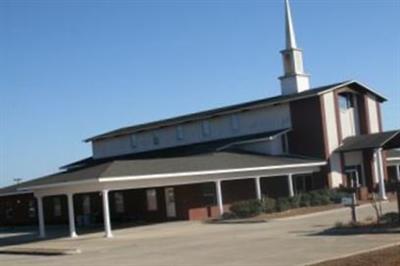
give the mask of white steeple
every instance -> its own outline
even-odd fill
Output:
[[[295,35],[290,7],[289,0],[285,0],[285,22],[286,42],[286,46],[285,50],[281,51],[282,57],[283,58],[284,74],[283,76],[279,78],[281,82],[281,88],[282,94],[289,94],[301,92],[310,89],[309,80],[309,76],[304,71],[302,54],[302,50],[297,48],[296,40]]]

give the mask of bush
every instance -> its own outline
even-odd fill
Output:
[[[331,190],[329,194],[329,198],[331,202],[338,204],[340,204],[342,200],[342,198],[347,197],[348,197],[352,196],[348,193],[343,191],[337,190]]]
[[[291,206],[290,202],[288,198],[278,198],[277,202],[276,203],[276,207],[279,212],[285,211],[291,208]]]
[[[310,192],[310,205],[312,206],[316,206],[320,204],[319,199],[320,201],[320,195],[314,191],[312,192]]]
[[[289,199],[291,207],[292,208],[299,208],[301,203],[301,195],[296,195],[290,198]]]
[[[323,205],[328,205],[332,203],[332,201],[331,201],[329,196],[325,195],[322,195],[320,200],[320,204]]]
[[[266,213],[271,213],[276,211],[276,201],[275,199],[266,197],[266,198],[263,199],[264,206],[263,211]]]
[[[331,194],[332,194],[332,190],[326,189],[319,189],[321,190],[316,190],[317,193],[324,197],[326,197],[330,198]]]
[[[306,194],[302,194],[301,197],[300,203],[300,207],[307,207],[311,206],[311,195],[308,193],[304,193]]]
[[[245,218],[255,216],[259,214],[263,211],[263,205],[262,201],[258,200],[244,200],[246,201],[241,201],[233,203],[230,207],[230,211],[235,215],[240,218]]]
[[[234,219],[238,218],[237,215],[231,212],[225,212],[223,213],[221,218],[224,220]]]
[[[398,221],[399,217],[398,213],[394,212],[390,212],[385,214],[381,217],[380,222],[382,223],[391,225],[398,224]]]

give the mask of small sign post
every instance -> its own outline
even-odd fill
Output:
[[[351,186],[349,190],[351,192],[351,196],[342,198],[342,204],[351,208],[352,223],[356,223],[357,221],[356,209],[357,203],[357,199],[356,195],[358,183],[357,181],[357,177],[355,175],[353,176],[349,176],[351,180]]]

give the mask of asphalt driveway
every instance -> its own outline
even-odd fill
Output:
[[[82,254],[63,256],[37,256],[15,255],[0,255],[0,264],[9,266],[16,265],[94,265],[98,266],[137,265],[143,266],[150,265],[235,265],[301,265],[396,243],[400,243],[400,234],[396,233],[384,234],[386,233],[353,235],[331,235],[323,233],[325,229],[332,227],[337,222],[347,222],[350,218],[350,213],[348,209],[340,209],[323,213],[315,214],[299,218],[288,218],[262,223],[234,224],[205,224],[197,222],[174,222],[115,230],[113,239],[106,239],[102,237],[103,233],[87,234],[76,239],[62,238],[28,243],[18,246],[64,248],[78,248],[82,250]],[[360,220],[374,215],[373,209],[368,205],[358,209]],[[396,203],[388,203],[384,205],[384,211],[396,211]],[[5,239],[7,234],[0,234],[0,242]]]

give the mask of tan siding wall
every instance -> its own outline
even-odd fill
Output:
[[[130,141],[130,136],[123,136],[106,140],[97,141],[92,144],[94,158],[99,158],[126,154],[131,153],[147,151],[155,149],[165,148],[209,141],[225,138],[257,133],[291,127],[289,106],[286,104],[274,106],[237,113],[239,124],[239,130],[233,130],[231,122],[231,115],[226,115],[208,119],[210,126],[210,135],[205,137],[202,133],[202,126],[200,121],[182,124],[184,133],[184,137],[181,141],[177,139],[176,126],[172,126],[153,130],[136,134],[137,142],[137,148],[132,148]],[[153,145],[153,137],[154,133],[158,136],[160,141],[159,145]]]
[[[342,168],[341,163],[341,159],[339,154],[333,152],[339,145],[338,126],[336,117],[335,104],[335,95],[333,91],[328,93],[324,94],[322,98],[324,102],[325,111],[326,127],[327,142],[328,153],[330,154],[329,161],[330,168],[331,172],[330,177],[331,178],[330,183],[332,187],[337,187],[342,184],[342,173],[341,175]]]
[[[367,106],[369,114],[369,129],[370,133],[375,133],[380,132],[379,119],[378,111],[377,108],[376,99],[372,96],[367,96]]]

